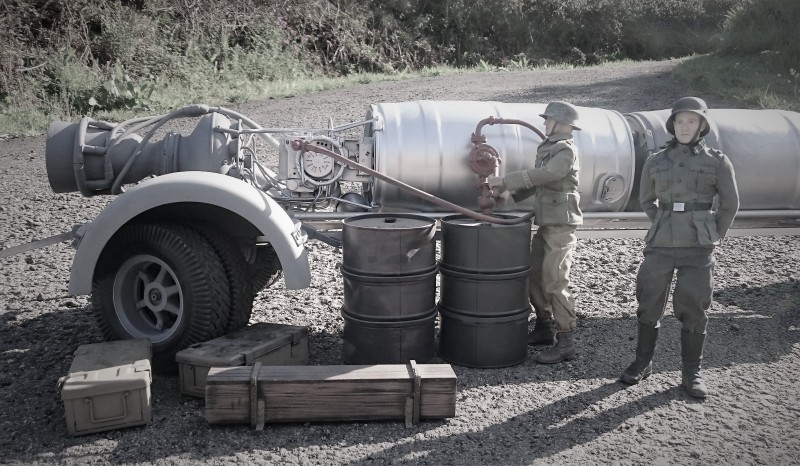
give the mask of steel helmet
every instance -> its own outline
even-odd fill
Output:
[[[671,114],[666,123],[666,128],[668,132],[674,136],[675,135],[674,126],[674,119],[679,112],[690,112],[699,115],[706,123],[705,127],[699,132],[699,137],[702,137],[709,133],[710,126],[708,119],[708,108],[705,101],[696,97],[685,97],[676,101],[672,109]]]
[[[556,121],[571,126],[576,130],[582,130],[578,125],[577,127],[578,119],[578,111],[576,107],[568,102],[558,101],[554,101],[547,105],[544,113],[538,115],[543,118],[550,117]]]

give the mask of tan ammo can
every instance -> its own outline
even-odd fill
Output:
[[[61,397],[64,402],[67,431],[70,436],[81,435],[133,426],[149,424],[151,417],[151,369],[150,362],[152,351],[150,342],[147,338],[80,345],[76,351],[68,375],[59,379]]]

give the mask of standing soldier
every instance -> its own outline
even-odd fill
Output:
[[[574,300],[569,289],[569,274],[572,261],[572,254],[577,242],[575,234],[576,227],[582,223],[582,214],[579,207],[578,176],[579,167],[578,150],[573,141],[572,130],[579,130],[577,108],[568,102],[551,102],[540,116],[545,119],[546,138],[538,147],[534,168],[509,173],[504,177],[488,177],[489,186],[509,190],[501,196],[507,199],[509,191],[517,202],[534,195],[534,222],[538,227],[532,239],[530,251],[531,269],[529,279],[529,289],[530,299],[536,314],[534,329],[528,336],[528,343],[534,345],[556,345],[537,356],[536,362],[551,364],[574,358],[576,353],[573,335],[576,324]]]
[[[673,295],[674,314],[682,325],[681,339],[682,383],[690,397],[701,398],[707,397],[707,389],[700,375],[700,369],[708,319],[707,313],[712,301],[714,249],[725,236],[739,207],[739,201],[733,166],[728,158],[718,150],[707,147],[704,137],[709,131],[707,104],[697,97],[685,97],[676,102],[666,123],[666,130],[675,137],[664,149],[648,158],[643,168],[639,199],[652,224],[645,238],[644,260],[637,275],[636,295],[638,302],[638,338],[635,361],[624,371],[620,380],[627,384],[635,384],[652,374],[652,361],[661,319],[664,314],[674,272],[677,269],[677,279]],[[711,210],[716,196],[718,203],[716,211]]]

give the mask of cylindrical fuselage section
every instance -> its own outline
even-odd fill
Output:
[[[721,151],[729,157],[734,167],[740,198],[740,210],[800,209],[800,113],[778,110],[710,109],[708,115],[710,131],[706,138],[708,145]],[[670,115],[670,110],[636,112],[627,115],[632,129],[639,139],[645,141],[648,151],[654,152],[671,140],[673,136],[666,131],[665,124]]]
[[[386,175],[464,207],[478,210],[477,176],[469,168],[468,157],[473,146],[471,136],[479,122],[489,117],[522,120],[544,130],[543,119],[539,115],[545,110],[546,104],[457,101],[416,101],[400,103],[382,103],[371,106],[367,118],[377,117],[378,121],[367,130],[375,139],[375,168]],[[579,106],[581,130],[573,133],[579,151],[581,208],[587,211],[619,211],[624,209],[632,190],[635,167],[635,151],[629,126],[624,116],[615,111]],[[497,150],[502,161],[498,171],[499,175],[533,167],[540,137],[528,128],[512,124],[485,125],[482,130],[487,143]],[[372,200],[384,208],[429,212],[442,209],[384,182],[376,181]],[[532,200],[528,199],[508,208],[508,210],[532,209]]]

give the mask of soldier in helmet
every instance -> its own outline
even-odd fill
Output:
[[[660,151],[648,158],[643,168],[640,189],[640,201],[652,224],[645,238],[644,260],[638,271],[636,293],[638,304],[638,338],[635,361],[625,370],[620,379],[625,384],[635,384],[652,374],[652,361],[659,330],[659,323],[664,314],[674,272],[678,271],[673,297],[673,311],[682,326],[681,337],[682,384],[692,398],[705,398],[708,391],[700,374],[708,318],[707,313],[712,301],[714,249],[725,236],[739,207],[739,199],[732,163],[723,153],[707,146],[704,137],[709,131],[708,111],[705,101],[695,97],[685,97],[676,102],[666,123],[666,130],[675,137]],[[718,203],[715,210],[711,210],[716,197]]]
[[[516,202],[534,196],[535,223],[538,227],[531,241],[531,269],[529,279],[529,295],[536,314],[534,329],[529,335],[528,343],[532,345],[556,345],[536,357],[537,362],[551,364],[574,358],[576,353],[573,334],[576,324],[574,300],[569,289],[569,274],[576,241],[575,230],[582,222],[582,213],[579,207],[578,178],[579,165],[578,150],[572,139],[573,130],[578,130],[578,112],[575,106],[566,102],[551,102],[540,116],[545,119],[546,138],[538,147],[534,168],[509,173],[504,177],[488,177],[489,186],[505,190],[500,197],[507,199],[510,192]]]

